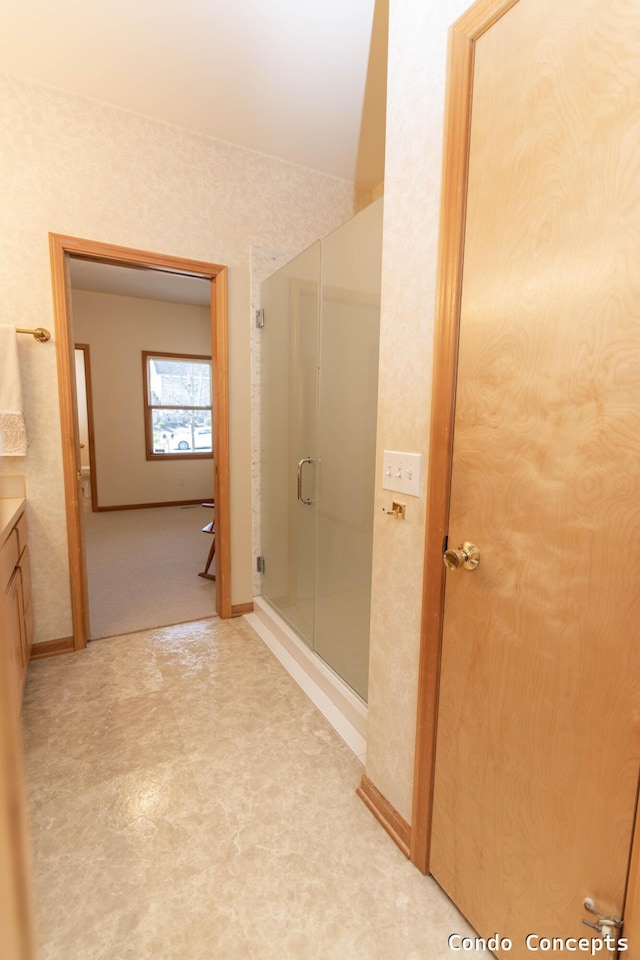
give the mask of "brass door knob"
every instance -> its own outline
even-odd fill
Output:
[[[443,561],[445,566],[449,569],[454,570],[462,567],[468,570],[473,570],[479,565],[480,559],[480,554],[479,549],[475,544],[466,541],[459,545],[458,550],[448,549],[443,553]]]

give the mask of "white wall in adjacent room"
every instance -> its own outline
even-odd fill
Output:
[[[73,290],[73,315],[75,339],[90,346],[96,479],[99,506],[172,503],[178,501],[211,499],[213,495],[213,467],[211,459],[146,460],[143,394],[142,351],[211,356],[211,323],[209,307],[78,290]]]

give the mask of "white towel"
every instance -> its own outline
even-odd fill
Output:
[[[22,395],[20,371],[18,359],[17,336],[15,327],[8,325],[0,325],[0,456],[25,456],[27,452],[27,438],[25,422],[22,407]]]

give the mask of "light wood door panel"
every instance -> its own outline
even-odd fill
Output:
[[[640,94],[640,6],[633,0],[603,4],[600,0],[521,0],[476,42],[449,541],[450,548],[470,539],[481,548],[479,569],[447,573],[430,870],[482,935],[498,932],[513,939],[512,957],[530,956],[524,945],[527,933],[573,938],[596,933],[581,925],[583,897],[592,896],[605,913],[622,913],[635,808],[640,758],[640,590]]]

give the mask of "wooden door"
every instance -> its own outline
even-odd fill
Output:
[[[640,7],[636,0],[519,0],[475,42],[475,55],[448,547],[470,540],[480,547],[480,567],[448,571],[446,579],[430,864],[431,872],[482,936],[508,936],[513,946],[499,955],[530,958],[526,936],[573,938],[599,935],[581,924],[587,895],[607,914],[622,915],[636,805],[640,756],[640,108]]]

